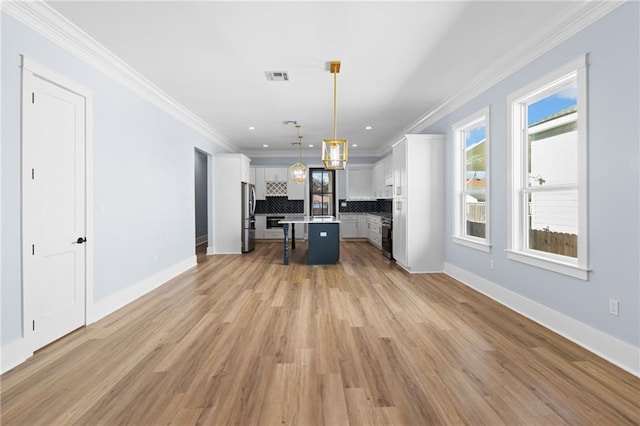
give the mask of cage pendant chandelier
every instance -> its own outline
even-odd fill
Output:
[[[337,138],[337,75],[340,71],[340,67],[341,63],[338,61],[332,61],[330,64],[330,73],[333,74],[333,118],[334,132],[333,139],[325,139],[322,143],[322,159],[325,169],[330,170],[342,170],[346,167],[348,156],[348,140],[341,140]]]
[[[297,162],[290,167],[290,174],[293,180],[297,184],[304,184],[306,179],[306,166],[301,163],[301,143],[303,136],[300,135],[300,129],[301,125],[296,124],[298,141],[291,144],[297,145]]]

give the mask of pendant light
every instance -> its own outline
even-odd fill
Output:
[[[325,169],[330,170],[341,170],[345,169],[347,162],[348,144],[348,140],[337,140],[337,75],[340,71],[340,67],[341,63],[338,61],[332,61],[330,64],[330,72],[334,77],[333,107],[334,113],[334,134],[333,139],[323,140],[322,147],[322,159]]]
[[[301,158],[301,145],[302,137],[304,137],[300,135],[300,129],[301,125],[297,124],[296,123],[298,142],[291,143],[298,146],[298,154],[296,163],[290,167],[290,173],[293,180],[296,184],[304,184],[306,179],[306,167],[300,162]]]

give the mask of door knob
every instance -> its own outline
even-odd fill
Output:
[[[77,244],[81,244],[87,241],[86,238],[80,237],[79,237],[76,242]]]

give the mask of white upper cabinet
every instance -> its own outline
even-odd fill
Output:
[[[349,166],[347,170],[347,199],[351,200],[364,199],[371,199],[373,195],[372,192],[371,166],[362,167],[364,166]]]
[[[289,200],[304,200],[305,191],[306,183],[299,184],[295,182],[291,176],[291,173],[287,173],[288,178],[287,183],[287,196]],[[290,170],[284,169],[288,172]]]
[[[266,200],[266,191],[265,172],[265,168],[254,167],[255,179],[255,184],[256,196],[257,200]]]
[[[370,176],[371,186],[371,193],[372,197],[377,199],[392,198],[393,194],[393,167],[392,156],[390,155],[375,164],[371,170]]]
[[[265,182],[287,182],[288,178],[288,168],[265,168]]]

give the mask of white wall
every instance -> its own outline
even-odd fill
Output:
[[[88,236],[94,243],[93,300],[88,301],[95,315],[100,316],[137,296],[146,289],[195,262],[194,243],[195,212],[194,207],[194,147],[212,154],[223,150],[210,139],[134,93],[123,85],[83,62],[6,14],[2,12],[2,74],[1,211],[2,247],[0,296],[1,342],[5,359],[9,349],[18,346],[22,336],[20,233],[20,55],[26,55],[56,72],[74,80],[93,91],[93,141],[94,163],[87,166],[93,168],[94,234]]]
[[[554,316],[579,325],[581,330],[593,330],[592,334],[606,337],[602,345],[620,348],[627,353],[627,368],[640,372],[640,246],[640,158],[639,154],[640,118],[640,3],[628,2],[503,80],[447,116],[424,129],[422,133],[447,133],[446,261],[453,270],[460,271],[471,280],[490,284],[495,291],[542,308],[537,310],[555,313],[540,315],[535,319],[545,324]],[[507,95],[569,61],[585,53],[589,54],[588,81],[589,116],[588,127],[588,162],[589,256],[591,271],[587,282],[506,259],[508,178]],[[453,196],[453,137],[450,126],[487,105],[491,110],[491,253],[484,253],[452,242],[454,221]],[[608,298],[620,300],[620,316],[613,316],[608,313]],[[492,259],[496,262],[494,271],[489,265]],[[613,359],[618,353],[603,354]]]

